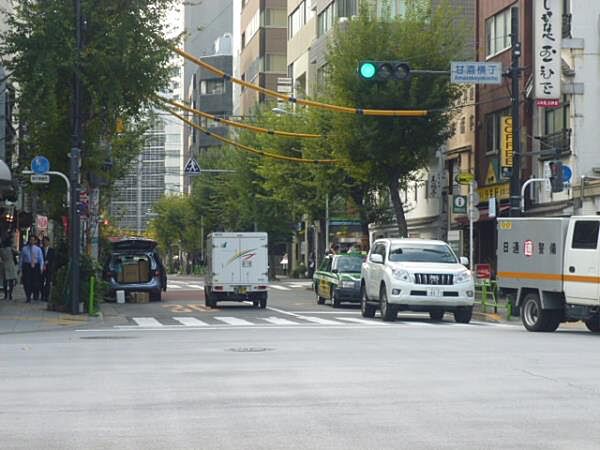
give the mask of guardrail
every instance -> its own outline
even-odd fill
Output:
[[[510,320],[512,315],[513,309],[512,304],[508,299],[506,303],[503,302],[499,302],[499,295],[497,283],[495,280],[482,279],[475,281],[475,285],[476,299],[474,303],[481,305],[482,311],[484,314],[487,308],[494,308],[494,313],[498,313],[498,309],[505,309],[506,320]]]

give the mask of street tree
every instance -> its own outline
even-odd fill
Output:
[[[88,182],[109,181],[117,179],[125,173],[128,164],[141,149],[146,125],[143,119],[152,101],[152,95],[165,86],[170,76],[171,40],[165,38],[167,30],[162,19],[172,0],[135,0],[125,4],[119,0],[81,0],[83,23],[83,49],[80,55],[79,74],[83,84],[81,120],[84,132],[82,173]],[[76,33],[74,2],[70,0],[15,0],[14,11],[7,16],[8,27],[2,38],[0,51],[11,78],[18,87],[18,112],[23,131],[20,144],[21,156],[25,164],[34,154],[43,154],[51,161],[52,169],[68,172],[68,151],[72,143],[72,114],[74,74],[77,66]],[[46,198],[53,202],[57,213],[62,209],[59,192],[51,192]]]
[[[388,191],[400,235],[407,236],[407,225],[400,193],[414,177],[415,172],[428,166],[436,150],[451,136],[449,124],[452,116],[448,109],[460,93],[459,89],[450,83],[449,75],[438,75],[413,73],[408,79],[378,82],[361,79],[356,72],[360,60],[399,60],[407,62],[412,69],[447,71],[452,60],[464,55],[468,26],[462,23],[458,12],[450,9],[446,3],[432,10],[428,1],[414,0],[407,4],[405,15],[392,18],[385,14],[378,14],[371,2],[363,1],[357,18],[337,26],[328,49],[328,80],[324,91],[330,101],[359,108],[429,110],[427,117],[414,118],[400,117],[377,117],[341,114],[332,115],[331,131],[327,138],[336,158],[347,161],[345,165],[352,177],[374,187],[385,187]]]

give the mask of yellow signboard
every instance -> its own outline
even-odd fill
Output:
[[[513,155],[513,143],[512,116],[502,116],[501,119],[501,167],[512,167]]]
[[[459,184],[463,185],[467,185],[474,181],[474,175],[470,173],[466,172],[462,172],[464,173],[460,173],[455,176],[455,181]]]
[[[510,183],[503,183],[501,184],[496,184],[484,186],[479,188],[478,191],[481,203],[489,200],[490,198],[494,197],[498,199],[510,199]]]

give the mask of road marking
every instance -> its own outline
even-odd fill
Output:
[[[201,285],[195,284],[189,284],[186,286],[193,288],[202,290],[205,288]]]
[[[299,315],[298,318],[311,322],[326,325],[340,325],[340,322],[335,321],[327,319],[319,318],[320,317],[307,316]]]
[[[337,314],[360,315],[360,311],[359,310],[353,311],[322,311],[318,310],[320,311],[289,311],[289,313],[294,314]]]
[[[163,325],[158,321],[154,318],[150,317],[133,317],[132,319],[138,326],[145,327],[162,327]]]
[[[386,326],[387,324],[388,323],[378,322],[380,321],[361,319],[357,318],[341,317],[335,317],[335,319],[355,323],[372,325],[379,326]]]
[[[287,286],[294,288],[302,288],[311,286],[312,283],[303,284],[301,283],[286,283]]]
[[[279,290],[287,291],[291,290],[290,288],[283,286],[271,284],[270,287]]]
[[[288,320],[283,318],[274,317],[271,317],[267,318],[261,318],[264,320],[270,323],[277,325],[299,325],[299,323]]]
[[[210,325],[196,318],[192,317],[172,317],[172,319],[179,322],[185,326],[208,326]]]
[[[170,289],[182,289],[182,286],[176,285],[171,283],[167,283],[167,288]]]
[[[217,320],[221,321],[230,325],[239,326],[243,326],[254,325],[253,323],[245,320],[234,317],[215,316],[214,318]]]

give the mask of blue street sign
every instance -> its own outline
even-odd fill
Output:
[[[570,167],[566,165],[564,165],[562,166],[563,176],[563,181],[566,183],[570,181],[572,177],[572,171]]]
[[[50,170],[50,165],[49,161],[46,157],[42,156],[35,156],[31,162],[31,169],[35,174],[42,175]]]

